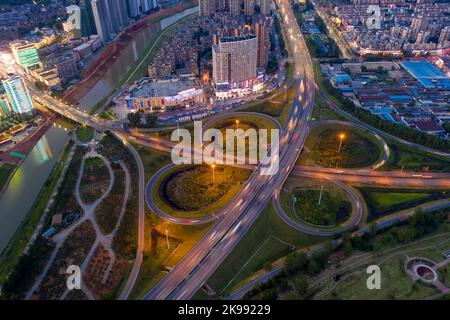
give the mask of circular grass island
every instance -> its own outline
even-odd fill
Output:
[[[332,228],[344,224],[352,215],[352,205],[345,191],[328,181],[321,182],[313,179],[305,178],[300,179],[289,178],[286,183],[280,195],[280,201],[283,211],[293,220],[301,224],[309,225],[320,228]]]
[[[382,144],[371,134],[359,128],[353,127],[346,125],[323,125],[312,130],[307,138],[304,150],[298,161],[300,165],[316,165],[324,167],[355,168],[364,168],[371,167],[380,162],[383,158],[385,154]]]
[[[206,165],[187,165],[185,166],[178,166],[164,173],[158,180],[152,192],[153,199],[156,205],[166,213],[178,218],[191,219],[204,217],[218,211],[229,203],[229,202],[242,187],[251,174],[250,170],[234,167],[217,165],[214,167]]]
[[[279,123],[274,120],[263,115],[253,114],[241,112],[237,114],[231,114],[225,118],[220,119],[207,124],[207,128],[212,128],[220,130],[222,134],[224,143],[223,144],[223,150],[225,153],[227,145],[230,145],[234,142],[226,140],[226,133],[227,129],[237,130],[238,129],[248,132],[248,130],[255,130],[257,139],[259,140],[260,129],[267,129],[267,143],[270,144],[271,134],[271,129],[280,129]],[[258,149],[258,144],[249,142],[248,136],[245,141],[245,154],[247,158],[252,154],[256,154],[256,159],[253,157],[251,158],[257,161]],[[235,151],[236,153],[238,148],[237,139],[234,139]]]
[[[339,193],[334,190],[323,190],[319,205],[319,200],[321,191],[316,189],[314,190],[309,190],[298,188],[293,191],[294,203],[294,213],[301,219],[311,224],[321,226],[333,226],[341,224],[350,217],[352,208],[350,202],[345,200]]]

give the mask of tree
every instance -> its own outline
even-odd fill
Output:
[[[307,270],[308,275],[312,276],[316,275],[320,272],[320,268],[318,264],[314,258],[312,258],[308,261]]]
[[[298,292],[301,296],[305,296],[308,292],[308,286],[309,286],[307,277],[305,275],[301,275],[296,279],[295,284],[296,288]]]
[[[270,289],[265,291],[260,294],[260,298],[263,300],[275,300],[277,298],[277,294],[275,289]]]
[[[347,257],[351,256],[352,252],[353,249],[352,244],[350,240],[348,240],[343,242],[343,248],[344,252]]]
[[[129,120],[130,124],[130,126],[134,127],[138,127],[140,123],[141,115],[141,113],[139,112],[130,112],[129,114],[128,112],[127,119]]]
[[[307,263],[307,257],[305,252],[293,252],[286,257],[286,259],[284,267],[284,271],[285,271],[287,275],[291,275],[301,270],[304,270]]]
[[[155,113],[149,113],[148,115],[147,113],[146,119],[147,127],[155,127],[157,121],[157,117]]]

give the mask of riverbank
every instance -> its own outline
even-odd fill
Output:
[[[57,162],[54,166],[47,180],[41,190],[32,207],[8,244],[0,255],[0,284],[2,284],[19,260],[38,225],[42,215],[62,173],[72,145],[73,144],[69,141],[66,145],[62,154]]]
[[[8,176],[2,178],[3,181],[0,185],[0,200],[6,191],[10,182],[16,171],[21,165],[38,142],[51,126],[55,118],[53,116],[43,121],[39,127],[28,137],[17,145],[0,154],[0,163],[6,164],[15,167],[10,171]],[[13,154],[19,154],[24,156],[22,157],[14,156]]]
[[[91,62],[89,68],[83,75],[83,80],[76,85],[65,94],[63,99],[71,103],[76,103],[90,91],[94,86],[106,73],[116,61],[118,57],[125,48],[127,48],[140,32],[147,28],[153,28],[157,25],[158,29],[160,21],[166,18],[193,7],[197,4],[193,1],[180,3],[172,7],[160,10],[151,15],[140,20],[127,28],[119,35],[117,40],[107,45],[97,59]]]

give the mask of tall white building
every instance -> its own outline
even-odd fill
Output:
[[[128,14],[126,4],[123,0],[92,0],[91,2],[93,14],[98,36],[99,34],[104,42],[108,41],[112,39],[129,24]]]
[[[220,38],[218,44],[212,46],[213,64],[213,81],[216,85],[225,83],[229,84],[233,87],[240,87],[245,86],[247,81],[254,79],[256,75],[258,48],[258,38],[254,35],[243,35],[241,36]]]
[[[128,0],[128,4],[130,12],[130,16],[134,18],[138,17],[141,15],[158,7],[158,1],[156,0]]]
[[[13,76],[8,79],[2,81],[3,86],[7,95],[9,102],[14,112],[21,114],[27,113],[31,112],[34,108],[30,95],[24,81],[21,77],[17,76]]]

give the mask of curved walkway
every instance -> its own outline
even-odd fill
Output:
[[[45,277],[64,242],[77,226],[88,220],[91,222],[96,234],[95,241],[89,250],[80,267],[81,273],[85,271],[97,247],[101,244],[107,250],[110,257],[109,263],[102,279],[102,283],[106,283],[115,261],[116,257],[115,253],[112,248],[112,244],[113,238],[120,225],[126,210],[126,206],[130,193],[131,179],[129,171],[126,165],[121,160],[119,163],[125,174],[125,187],[124,196],[120,213],[115,226],[112,232],[108,234],[103,234],[98,225],[94,214],[96,208],[110,193],[114,185],[115,180],[115,176],[109,160],[99,154],[95,151],[89,151],[84,157],[80,167],[76,184],[75,195],[78,203],[81,207],[83,212],[83,216],[71,226],[57,234],[52,239],[56,244],[51,256],[47,262],[42,273],[39,276],[32,287],[27,294],[26,299],[30,299]],[[82,200],[80,194],[80,185],[84,170],[84,160],[91,157],[96,157],[103,160],[108,169],[110,177],[110,182],[106,191],[95,201],[91,204],[85,204]],[[91,291],[83,282],[81,289],[90,301],[95,298]],[[60,297],[61,301],[66,298],[69,291],[67,288]]]
[[[336,185],[345,191],[348,195],[352,204],[354,211],[351,218],[347,221],[343,223],[343,225],[335,228],[329,229],[321,229],[312,225],[308,224],[308,225],[295,221],[286,214],[281,205],[280,200],[280,190],[275,194],[273,198],[273,204],[276,212],[281,219],[287,224],[293,228],[301,232],[312,235],[321,236],[330,236],[338,234],[349,230],[360,223],[363,215],[363,200],[359,194],[351,187],[341,182],[337,181],[330,181],[330,182]]]

